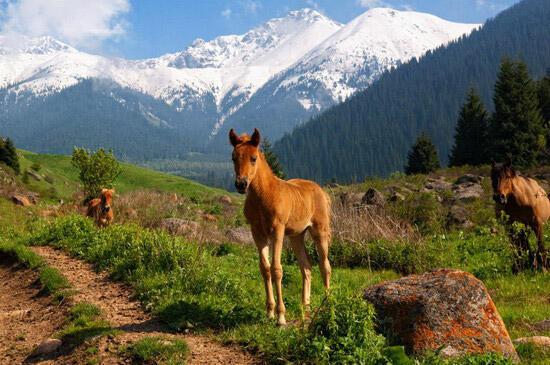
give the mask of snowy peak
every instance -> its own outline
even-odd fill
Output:
[[[305,84],[316,84],[330,94],[330,98],[335,102],[344,100],[356,91],[366,88],[385,71],[424,54],[428,51],[438,47],[469,33],[480,24],[463,24],[450,22],[429,14],[407,11],[399,11],[387,8],[374,8],[362,14],[344,26],[306,55],[287,74],[286,79],[281,82],[281,89],[300,88]],[[315,100],[298,99],[303,105],[316,106],[318,110],[326,106]]]
[[[221,36],[207,42],[201,39],[195,40],[192,45],[182,52],[165,56],[169,59],[169,66],[180,68],[214,68],[248,66],[258,64],[259,59],[265,59],[266,54],[283,51],[287,42],[294,40],[299,40],[301,44],[292,52],[290,61],[294,60],[305,53],[342,27],[342,25],[311,9],[303,9],[290,12],[287,16],[270,20],[242,35],[233,35]],[[283,54],[283,58],[289,55]]]
[[[60,52],[78,52],[77,50],[70,46],[49,36],[38,37],[36,38],[31,38],[23,36],[18,36],[14,37],[10,36],[0,36],[0,48],[4,50],[4,53],[18,53],[42,55],[52,54]]]

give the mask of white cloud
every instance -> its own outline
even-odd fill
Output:
[[[379,0],[358,0],[357,3],[362,7],[367,8],[371,8],[385,5],[383,1]]]
[[[1,32],[5,35],[23,35],[31,37],[49,35],[75,46],[80,46],[92,48],[97,47],[106,39],[119,37],[125,34],[128,25],[124,18],[125,14],[130,11],[130,0],[7,0],[0,3],[4,7],[2,17],[4,21],[1,27]]]
[[[256,14],[258,11],[262,6],[261,2],[260,1],[252,0],[244,0],[242,1],[241,2],[242,6],[246,13],[251,14]]]
[[[316,1],[312,0],[307,0],[305,1],[307,5],[314,9],[319,9],[319,5]]]
[[[220,13],[222,17],[226,18],[227,19],[231,18],[232,12],[232,10],[228,8],[226,9],[225,9]]]

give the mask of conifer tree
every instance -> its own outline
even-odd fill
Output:
[[[416,174],[428,174],[440,168],[440,162],[436,148],[427,134],[423,133],[418,138],[412,147],[408,155],[408,162],[405,171],[407,175]]]
[[[279,161],[277,155],[273,152],[271,143],[265,136],[262,140],[261,148],[263,152],[267,162],[276,176],[282,179],[285,179],[285,175],[282,166]]]
[[[20,166],[16,148],[15,147],[12,140],[9,138],[4,139],[0,138],[0,162],[4,163],[15,171],[16,175],[20,173]]]
[[[478,166],[488,162],[487,150],[488,118],[488,114],[476,90],[472,87],[468,92],[466,100],[460,111],[455,134],[455,142],[451,152],[450,161],[450,166],[458,166],[467,165]]]
[[[538,84],[538,97],[539,105],[542,115],[546,138],[546,147],[544,151],[542,160],[548,164],[550,161],[550,68],[547,73],[546,77],[540,80]]]
[[[495,87],[494,99],[495,109],[490,125],[491,157],[498,162],[511,157],[515,165],[521,167],[531,167],[536,163],[546,143],[546,137],[543,125],[543,120],[540,112],[536,86],[529,76],[527,66],[521,61],[516,62],[506,59],[502,63]]]

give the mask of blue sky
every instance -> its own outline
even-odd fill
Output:
[[[315,8],[335,20],[346,23],[371,7],[388,6],[399,9],[408,9],[431,13],[446,19],[459,22],[482,22],[520,0],[92,0],[0,0],[0,32],[5,34],[18,33],[34,36],[49,34],[81,49],[99,53],[131,58],[155,57],[165,53],[181,50],[196,38],[211,39],[219,35],[241,33],[271,18],[285,15],[288,11],[306,7]]]

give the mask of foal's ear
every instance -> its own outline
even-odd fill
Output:
[[[252,146],[257,147],[259,146],[261,138],[259,130],[256,128],[255,127],[253,134],[252,134],[250,142],[249,142]]]
[[[243,142],[241,138],[235,133],[233,127],[229,132],[229,139],[232,146],[234,147],[242,143]]]

